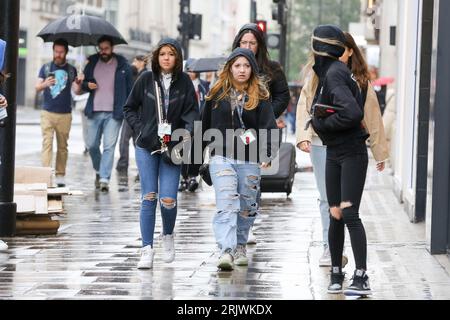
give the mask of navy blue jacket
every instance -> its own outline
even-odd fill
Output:
[[[133,83],[133,78],[131,68],[127,60],[122,56],[114,54],[115,58],[117,59],[118,63],[115,75],[114,103],[113,118],[117,120],[123,120],[124,116],[123,112],[123,108],[131,91]],[[84,71],[85,77],[82,86],[83,90],[91,93],[88,100],[85,110],[85,114],[88,118],[92,118],[94,113],[94,108],[93,104],[95,95],[95,90],[90,90],[88,87],[88,82],[94,78],[94,72],[96,65],[99,60],[99,55],[95,54],[88,58],[89,63],[86,66]]]

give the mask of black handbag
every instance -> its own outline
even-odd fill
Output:
[[[343,108],[338,106],[333,106],[321,104],[315,104],[312,108],[312,113],[314,117],[319,118],[325,118],[342,110],[343,110]]]

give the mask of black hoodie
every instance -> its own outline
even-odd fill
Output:
[[[158,126],[154,84],[155,79],[161,89],[162,99],[164,102],[164,93],[160,78],[160,74],[156,74],[152,71],[146,71],[138,78],[124,107],[124,112],[126,120],[132,129],[137,146],[152,151],[160,149],[161,143],[158,134]],[[195,91],[191,80],[187,74],[182,72],[174,72],[170,89],[170,102],[167,116],[167,120],[172,126],[172,132],[178,129],[187,129],[192,135],[194,127],[194,121],[199,120],[199,116]],[[171,45],[176,49],[178,54],[182,59],[182,53],[181,48],[177,41],[172,39],[163,39],[158,46],[158,49],[165,45]],[[178,142],[172,142],[173,145]]]
[[[315,131],[326,146],[334,146],[346,143],[352,140],[366,140],[369,136],[361,124],[364,117],[363,104],[360,90],[356,81],[352,74],[345,64],[339,61],[327,57],[315,56],[316,62],[314,70],[319,77],[320,84],[315,98],[313,104],[319,103],[327,105],[344,107],[342,110],[326,118],[313,118],[312,124]],[[323,87],[322,94],[320,92]]]

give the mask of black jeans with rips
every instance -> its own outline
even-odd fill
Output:
[[[367,270],[367,240],[364,226],[360,218],[359,210],[367,173],[368,163],[368,154],[366,145],[364,140],[354,140],[335,146],[327,146],[326,181],[327,194],[330,208],[342,208],[343,219],[338,220],[330,215],[329,243],[333,267],[342,267],[342,259],[345,237],[345,226],[347,226],[349,232],[357,270],[363,269]]]

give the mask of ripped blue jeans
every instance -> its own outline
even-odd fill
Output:
[[[163,235],[172,235],[175,227],[177,215],[177,197],[179,180],[180,178],[181,166],[174,166],[166,163],[159,154],[152,155],[148,150],[136,146],[136,161],[140,177],[142,198],[140,216],[140,222],[143,247],[149,246],[153,247],[156,216],[156,209],[159,201],[162,219]]]
[[[261,174],[259,165],[255,163],[250,163],[219,156],[215,156],[211,159],[209,167],[212,180],[215,190],[217,212],[213,221],[213,227],[217,244],[223,253],[229,250],[234,250],[237,245],[246,245],[248,239],[249,231],[253,225],[259,210],[257,201],[257,197],[260,187]]]

